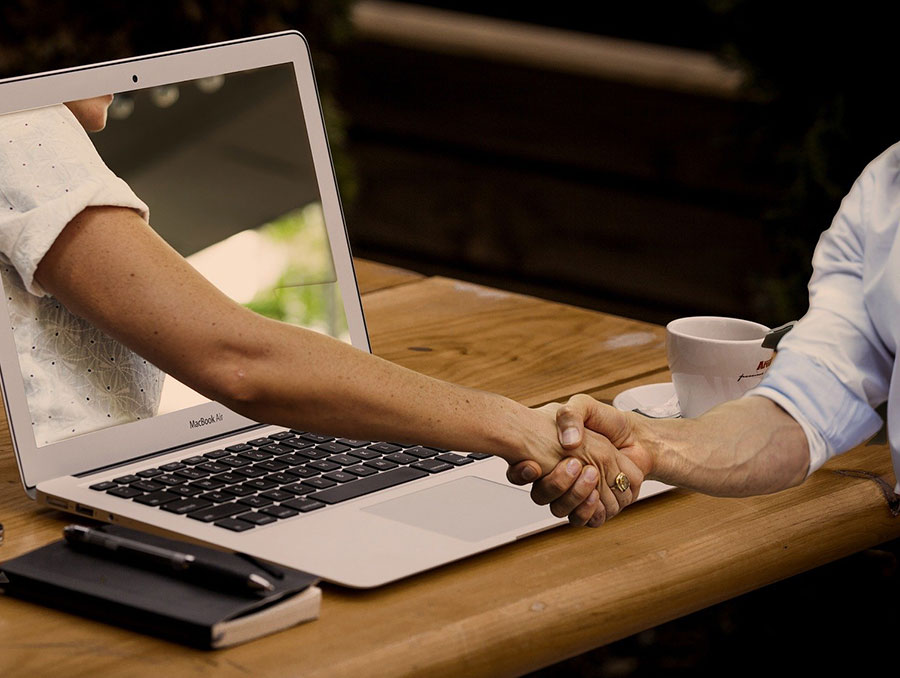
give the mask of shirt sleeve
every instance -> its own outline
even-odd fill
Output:
[[[47,294],[33,278],[39,263],[67,224],[85,208],[91,206],[119,206],[137,210],[145,219],[149,218],[149,210],[124,181],[115,175],[103,162],[86,133],[66,106],[60,105],[0,116],[0,254],[14,266],[28,291],[39,297]]]
[[[894,177],[881,176],[892,164],[884,161],[882,156],[868,167],[845,198],[830,228],[821,237],[813,259],[814,273],[810,282],[810,310],[780,344],[777,357],[760,385],[746,394],[769,397],[796,419],[806,433],[810,451],[810,473],[818,469],[831,457],[852,448],[876,433],[883,422],[873,408],[887,399],[893,360],[872,322],[866,306],[863,274],[867,217],[878,182],[893,181]]]

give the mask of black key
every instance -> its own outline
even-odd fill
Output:
[[[295,496],[293,493],[275,489],[265,492],[261,493],[259,496],[263,497],[279,502],[287,500],[292,498]]]
[[[236,532],[242,532],[253,528],[255,525],[249,522],[242,520],[230,518],[224,518],[226,519],[216,521],[214,525]]]
[[[246,521],[256,525],[264,525],[276,522],[276,518],[272,516],[256,512],[250,512],[235,516],[239,520]]]
[[[185,497],[191,497],[198,494],[203,491],[202,489],[193,487],[189,485],[178,485],[180,486],[171,487],[166,491]]]
[[[245,497],[238,500],[238,503],[243,504],[252,508],[259,508],[267,506],[273,503],[273,500],[263,497],[254,495]]]
[[[105,491],[118,486],[116,483],[111,481],[104,481],[90,486],[90,489],[98,491]]]
[[[227,472],[225,473],[219,474],[213,477],[213,479],[226,484],[232,484],[242,482],[247,478],[232,472]]]
[[[307,494],[315,491],[318,488],[311,486],[305,485],[301,483],[296,483],[294,484],[286,485],[281,488],[284,491],[290,492],[294,496]],[[330,481],[325,481],[331,484],[335,484]]]
[[[131,483],[131,487],[144,492],[154,492],[162,489],[165,487],[163,484],[148,480],[142,480]]]
[[[311,449],[298,450],[294,456],[301,456],[305,457],[309,460],[316,460],[325,458],[329,456],[329,453],[318,449],[310,448]]]
[[[289,438],[291,438],[295,435],[289,431],[280,431],[282,432],[277,432],[268,436],[267,437],[273,440],[280,441]]]
[[[437,456],[436,459],[456,466],[460,466],[474,462],[474,460],[457,454],[448,452]]]
[[[479,460],[486,459],[494,455],[483,453],[468,453],[468,457],[475,460]]]
[[[367,448],[384,454],[388,454],[392,453],[397,452],[402,449],[400,446],[385,442],[380,442],[371,445]]]
[[[363,466],[370,467],[379,471],[389,470],[395,468],[397,468],[398,464],[382,459],[376,459],[364,462]]]
[[[328,458],[329,462],[337,463],[343,466],[347,466],[357,464],[359,463],[359,459],[357,457],[353,457],[346,454],[335,454]]]
[[[302,433],[298,436],[302,439],[316,443],[324,443],[333,440],[333,437],[307,432],[309,433]]]
[[[234,468],[246,466],[251,464],[251,460],[235,455],[234,456],[224,457],[219,460],[219,463],[225,464],[229,466]]]
[[[208,460],[202,456],[193,456],[188,458],[180,460],[183,463],[189,465],[194,465],[202,463]]]
[[[248,487],[251,487],[257,490],[268,490],[277,487],[278,483],[272,481],[267,478],[258,478],[250,480],[243,484]]]
[[[273,456],[269,453],[258,450],[250,450],[243,452],[239,453],[239,456],[249,459],[253,461],[259,461],[271,458]]]
[[[229,456],[230,453],[225,450],[220,449],[207,452],[202,455],[209,459],[215,460],[225,456]]]
[[[399,452],[392,454],[388,454],[383,458],[387,460],[399,464],[409,464],[413,462],[417,461],[417,458],[411,455],[408,455],[401,452]]]
[[[270,506],[260,510],[261,513],[281,519],[292,517],[298,515],[298,511],[284,506]]]
[[[259,449],[270,453],[277,456],[293,452],[292,448],[282,445],[273,444],[269,444],[260,448]]]
[[[225,488],[221,491],[230,493],[236,496],[241,497],[256,493],[255,489],[246,487],[242,485],[234,485]]]
[[[242,468],[239,468],[234,471],[235,473],[246,477],[247,478],[255,478],[266,475],[268,472],[262,469],[257,468],[253,467],[246,467]]]
[[[362,478],[354,482],[341,485],[314,493],[306,497],[319,501],[332,504],[362,496],[374,492],[428,476],[428,472],[410,467],[402,467],[366,478]]]
[[[276,472],[288,468],[289,465],[280,461],[271,459],[264,461],[262,461],[254,465],[254,468],[262,469],[268,472]]]
[[[341,471],[336,471],[334,472],[325,474],[322,478],[335,481],[340,483],[344,483],[356,480],[359,476]]]
[[[212,490],[216,490],[224,486],[224,483],[213,478],[204,478],[190,483],[192,487],[196,487],[205,491]]]
[[[302,456],[299,454],[291,454],[293,455],[284,456],[279,458],[280,462],[288,464],[290,466],[296,466],[308,463],[310,461],[310,457]]]
[[[141,491],[128,486],[119,486],[121,487],[116,487],[107,491],[108,494],[123,498],[131,498],[143,494]]]
[[[166,474],[155,478],[154,482],[162,483],[167,486],[173,486],[183,484],[187,480],[181,477],[169,474]]]
[[[424,446],[435,451],[439,453],[445,453],[449,452],[449,450],[442,448],[441,448],[434,446],[428,445],[430,446]]]
[[[161,464],[160,468],[167,472],[175,471],[185,467],[184,463],[178,462],[174,462],[162,465]]]
[[[312,447],[314,443],[310,441],[295,439],[289,439],[281,442],[281,446],[286,446],[292,449],[297,450],[306,449],[304,448]]]
[[[329,443],[319,444],[315,448],[333,454],[339,454],[345,452],[351,448],[348,446],[340,444],[336,442],[327,442]]]
[[[335,442],[353,448],[362,447],[370,444],[371,441],[366,441],[351,439],[342,438],[338,438]]]
[[[197,498],[190,498],[164,504],[161,508],[163,510],[181,515],[212,506],[210,502]]]
[[[199,470],[206,471],[210,473],[220,473],[228,471],[230,468],[229,466],[215,462],[210,461],[205,463],[199,464],[194,467],[195,470]]]
[[[247,441],[247,444],[255,447],[259,447],[267,445],[271,442],[268,438],[258,438],[253,440]]]
[[[235,503],[226,503],[202,509],[188,513],[188,517],[203,522],[211,522],[234,515],[234,514],[246,511],[246,507]]]
[[[381,453],[374,450],[366,449],[356,449],[349,452],[348,454],[363,460],[375,459],[381,456]]]
[[[354,475],[362,477],[372,475],[378,472],[375,468],[370,467],[361,465],[357,465],[355,466],[351,466],[344,469],[345,472],[354,474]]]
[[[135,497],[134,501],[138,503],[150,506],[160,506],[167,503],[182,499],[179,495],[170,493],[165,491],[160,491]]]
[[[251,446],[243,443],[239,443],[234,445],[228,446],[224,449],[230,452],[236,453],[251,450]]]
[[[424,459],[435,456],[437,454],[436,451],[429,448],[420,446],[416,446],[405,450],[406,454],[414,456],[420,459]]]
[[[212,491],[201,495],[197,498],[214,503],[221,503],[234,500],[234,496],[233,494],[217,491]]]
[[[208,472],[200,470],[196,470],[192,468],[184,468],[186,469],[181,469],[175,472],[175,476],[176,475],[186,478],[190,480],[194,480],[202,478],[208,475]]]
[[[333,471],[341,468],[340,464],[332,462],[329,460],[315,460],[317,461],[312,461],[307,464],[307,468],[311,468],[323,472]]]
[[[152,478],[159,475],[161,475],[165,472],[163,470],[156,468],[148,469],[138,472],[137,475],[142,478]]]
[[[286,473],[277,473],[269,475],[265,478],[280,485],[281,484],[296,482],[298,477],[306,477],[304,476],[299,476]]]
[[[121,484],[129,484],[137,481],[141,479],[132,473],[128,475],[122,476],[114,479],[114,482]]]
[[[324,507],[326,505],[319,501],[310,500],[309,498],[297,498],[281,504],[281,506],[284,506],[295,509],[301,512],[307,512]]]
[[[426,459],[410,464],[411,468],[421,469],[430,473],[437,473],[452,469],[454,465],[444,462],[438,461],[434,459]]]

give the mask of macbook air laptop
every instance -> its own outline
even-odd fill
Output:
[[[71,424],[80,409],[29,388],[30,348],[17,345],[9,303],[0,303],[0,375],[13,445],[27,494],[41,503],[93,519],[177,535],[307,571],[337,584],[371,588],[535,533],[564,522],[531,502],[528,492],[505,482],[506,463],[497,458],[382,441],[353,440],[257,423],[235,413],[164,374],[157,403],[148,417],[128,414],[114,394],[96,407],[108,407],[108,421],[86,427]],[[0,115],[114,93],[106,128],[90,137],[103,160],[149,206],[151,226],[224,293],[259,313],[330,335],[366,351],[370,349],[308,48],[300,33],[290,32],[0,81]]]

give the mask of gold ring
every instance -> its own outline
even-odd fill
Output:
[[[620,491],[624,492],[630,488],[630,482],[628,478],[625,473],[621,472],[614,478],[614,487]]]

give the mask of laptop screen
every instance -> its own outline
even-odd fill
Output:
[[[115,94],[105,128],[88,136],[104,164],[148,207],[151,227],[223,293],[257,313],[350,341],[347,323],[292,63],[288,63]],[[98,338],[47,297],[41,299],[24,287],[14,261],[3,255],[3,281],[37,447],[207,403],[208,399],[133,355],[97,349],[108,340]],[[0,185],[0,204],[4,210],[22,212],[15,196],[5,195]],[[59,116],[69,114],[58,106]]]

